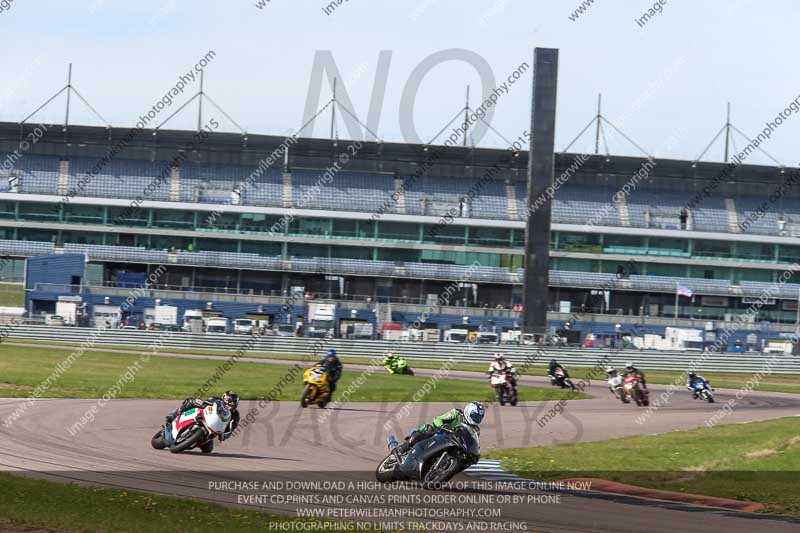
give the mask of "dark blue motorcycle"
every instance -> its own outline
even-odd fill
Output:
[[[696,398],[701,398],[710,403],[714,403],[714,397],[711,389],[705,381],[701,380],[697,380],[691,384]]]
[[[480,448],[478,434],[464,423],[451,430],[442,428],[430,438],[420,441],[402,455],[396,450],[398,443],[394,436],[389,437],[388,442],[391,452],[380,464],[376,471],[376,477],[379,482],[406,481],[420,481],[424,488],[433,488],[437,485],[448,481],[454,476],[480,460]]]

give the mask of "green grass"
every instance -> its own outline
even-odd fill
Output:
[[[800,516],[800,418],[792,417],[756,423],[725,425],[657,435],[632,437],[594,442],[534,448],[489,451],[485,458],[500,459],[504,468],[530,478],[548,481],[573,477],[596,477],[639,486],[764,503],[766,512]]]
[[[24,287],[22,284],[6,283],[0,283],[0,307],[24,307]]]
[[[762,377],[754,390],[770,392],[782,392],[800,394],[800,374],[775,374]],[[752,377],[753,373],[713,372],[705,372],[700,369],[700,373],[712,382],[714,388],[740,389]],[[646,372],[648,384],[669,384],[680,378],[681,383],[685,383],[685,373],[678,371],[650,370],[643,368]],[[247,352],[246,357],[294,361],[300,361],[306,356],[302,354],[295,354],[264,352]],[[485,373],[491,360],[487,351],[486,363],[456,363],[450,368],[455,371],[465,371]],[[200,350],[169,348],[162,351],[171,353],[219,356],[230,355],[230,351],[222,350],[217,351],[204,348]],[[412,368],[437,369],[442,367],[442,362],[418,360],[412,357],[409,361]],[[30,344],[48,344],[70,346],[76,346],[77,343],[40,341],[14,338],[12,342]],[[587,368],[572,367],[569,372],[574,382],[587,376],[591,369]],[[535,376],[545,376],[547,367],[535,365],[527,368],[523,374]],[[367,359],[356,357],[348,357],[340,351],[340,359],[346,364],[369,364]],[[136,350],[140,347],[131,345],[101,345],[109,349]],[[375,355],[382,357],[381,353]],[[419,346],[424,349],[424,344]]]
[[[276,523],[305,522],[299,531],[323,531],[323,526],[318,519],[303,519],[226,507],[208,502],[185,498],[158,496],[132,491],[47,482],[0,472],[0,485],[4,488],[0,513],[0,529],[4,529],[3,520],[19,526],[73,532],[158,533],[223,531],[256,532],[282,531]],[[317,529],[311,523],[321,524]]]
[[[308,356],[307,354],[295,354],[270,352],[248,351],[245,357],[293,361],[299,361]],[[230,355],[230,350],[220,349],[216,350],[203,347],[202,349],[166,348],[162,352],[181,354],[220,356]],[[487,355],[486,363],[456,363],[450,369],[462,371],[486,372],[492,359]],[[48,345],[76,346],[80,343],[66,341],[62,342],[55,342],[30,339],[13,338],[13,343],[19,343],[37,345],[47,344]],[[409,358],[412,368],[438,369],[442,367],[442,362],[420,360]],[[339,357],[344,364],[356,364],[365,365],[370,360],[360,357],[349,357],[342,354],[340,349]],[[103,344],[102,347],[110,349],[127,350],[139,350],[141,346],[120,344]],[[382,358],[383,352],[377,352],[374,356]],[[245,337],[241,336],[244,343]]]
[[[152,357],[145,363],[141,363],[133,381],[124,386],[117,398],[184,398],[195,394],[200,386],[214,374],[223,360],[204,360],[163,357]],[[138,355],[87,351],[45,392],[44,397],[78,398],[99,397],[115,384],[131,365],[140,360]],[[32,390],[48,378],[58,364],[65,360],[72,352],[68,350],[0,345],[0,396],[23,397],[30,395]],[[238,362],[213,385],[213,393],[233,388],[245,399],[264,398],[274,390],[281,379],[286,377],[291,367],[287,365]],[[430,377],[390,375],[380,368],[365,379],[348,400],[356,402],[409,401],[422,386],[429,382]],[[492,391],[484,381],[457,379],[442,380],[419,400],[424,401],[458,402],[486,398]],[[561,390],[524,386],[519,389],[520,401],[556,400],[573,397]],[[302,388],[300,375],[298,380],[282,388],[278,400],[299,400]],[[362,374],[363,370],[345,370],[334,399]],[[576,400],[588,395],[575,395]]]

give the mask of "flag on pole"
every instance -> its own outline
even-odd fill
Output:
[[[688,287],[679,282],[677,284],[677,295],[689,297],[693,297],[693,293],[692,290]]]

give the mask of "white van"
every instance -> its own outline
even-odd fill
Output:
[[[230,333],[230,323],[229,319],[221,317],[216,317],[212,318],[208,318],[206,324],[206,334],[226,334]]]
[[[249,319],[236,319],[234,322],[234,334],[252,334],[254,330],[255,324],[253,320]]]

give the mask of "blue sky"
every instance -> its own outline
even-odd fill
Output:
[[[695,159],[723,124],[727,100],[733,104],[733,124],[753,137],[800,92],[800,72],[794,52],[800,12],[791,0],[757,1],[668,0],[661,12],[641,28],[635,22],[654,2],[596,0],[575,22],[568,18],[580,1],[460,0],[347,0],[328,16],[321,9],[330,2],[310,0],[270,0],[264,9],[255,8],[256,0],[150,0],[15,0],[0,16],[0,30],[4,38],[0,87],[0,120],[20,121],[64,84],[67,63],[73,62],[75,87],[115,126],[131,125],[210,49],[218,54],[206,70],[207,93],[252,133],[287,134],[301,125],[316,50],[332,51],[357,114],[365,122],[380,49],[393,51],[378,132],[386,141],[404,141],[399,121],[401,93],[414,67],[430,54],[452,48],[472,50],[488,62],[498,82],[524,61],[531,63],[533,46],[560,48],[557,148],[562,149],[594,115],[598,91],[603,93],[605,116],[654,156]],[[423,138],[433,137],[463,105],[465,85],[472,85],[472,106],[479,106],[480,79],[472,66],[453,60],[437,66],[426,77],[417,96],[413,122]],[[530,107],[530,72],[498,103],[492,125],[508,139],[515,139],[528,127]],[[788,118],[763,147],[785,165],[799,165],[794,141],[800,134],[800,115]],[[612,154],[636,155],[638,151],[616,135],[608,136]],[[39,121],[63,121],[63,102],[33,117]],[[97,120],[79,104],[75,104],[71,122],[97,124]],[[170,127],[192,128],[197,120],[194,112],[175,118]],[[490,131],[477,145],[499,147],[506,143]],[[328,114],[314,129],[314,137],[328,135]],[[719,141],[705,159],[721,160],[723,144]],[[594,140],[588,135],[572,150],[592,150]],[[748,162],[769,163],[765,156],[755,153]],[[222,119],[222,130],[236,131],[234,126]],[[321,100],[331,94],[325,83]]]

